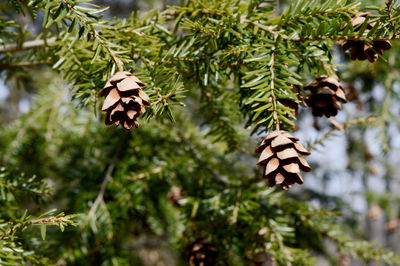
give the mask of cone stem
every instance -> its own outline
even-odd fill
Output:
[[[279,124],[280,122],[278,118],[277,105],[277,98],[275,94],[275,67],[274,69],[275,61],[275,53],[276,45],[273,49],[271,56],[270,67],[271,76],[270,87],[271,94],[272,98],[273,114],[273,118],[276,130],[280,130],[280,126]]]
[[[119,72],[124,71],[123,66],[123,64],[121,60],[113,54],[112,55],[113,61],[117,64],[118,70],[121,71]]]
[[[275,130],[279,131],[280,129],[280,125],[279,120],[276,120],[275,126]]]

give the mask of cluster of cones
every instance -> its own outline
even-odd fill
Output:
[[[292,184],[297,183],[302,184],[303,180],[299,170],[310,171],[311,169],[305,160],[299,155],[309,155],[309,152],[299,143],[297,143],[298,139],[292,136],[287,132],[278,130],[270,133],[262,142],[255,152],[262,153],[257,164],[264,167],[264,172],[263,177],[268,179],[269,186],[273,186],[279,183],[282,188],[287,190]],[[108,80],[103,88],[98,95],[106,97],[101,111],[106,111],[106,117],[105,121],[106,125],[114,124],[117,126],[122,125],[125,129],[130,130],[133,126],[138,127],[137,119],[145,110],[144,106],[150,106],[149,97],[141,89],[145,84],[129,72],[120,71]],[[338,111],[342,109],[342,104],[347,102],[344,88],[341,86],[340,81],[336,76],[329,76],[324,75],[319,77],[303,88],[311,92],[305,97],[304,101],[307,106],[312,108],[312,114],[315,116],[324,116],[329,117],[337,115]],[[391,48],[390,42],[386,40],[379,40],[371,42],[359,40],[347,40],[342,47],[344,51],[351,49],[351,60],[364,60],[368,59],[371,63],[377,60],[378,55]],[[359,30],[365,22],[369,13],[360,13],[352,17],[352,24],[355,31]],[[293,109],[294,115],[297,111],[297,103],[291,100],[281,100],[281,104]],[[365,31],[369,31],[375,24],[369,23]]]
[[[371,62],[375,62],[378,58],[378,54],[382,55],[384,50],[388,50],[392,47],[390,42],[387,40],[378,40],[370,42],[361,40],[348,40],[343,44],[342,49],[345,51],[350,49],[351,51],[350,58],[353,60],[367,60]],[[361,13],[352,16],[352,24],[355,31],[359,30],[365,22],[370,12],[365,12]],[[365,31],[366,33],[374,27],[375,23],[369,23]]]
[[[299,155],[305,156],[310,154],[299,142],[298,138],[294,137],[285,131],[275,130],[265,137],[261,144],[255,151],[261,154],[257,164],[264,168],[263,178],[268,179],[268,185],[272,187],[278,184],[285,190],[289,189],[291,185],[295,183],[302,184],[304,181],[300,173],[302,171],[308,172],[312,170],[305,159]],[[347,102],[344,88],[341,86],[340,81],[336,76],[331,76],[321,75],[302,89],[310,92],[304,99],[305,104],[312,109],[313,116],[324,116],[329,117],[337,115],[338,111],[342,109],[341,104]],[[292,102],[284,105],[297,112],[297,106],[293,107]]]
[[[305,159],[299,155],[308,155],[310,154],[301,144],[297,142],[299,139],[293,136],[286,131],[276,130],[267,135],[263,140],[260,146],[256,148],[256,153],[261,153],[257,164],[265,168],[264,169],[263,178],[267,178],[269,187],[272,187],[279,183],[283,190],[288,190],[291,185],[295,183],[302,184],[304,181],[300,173],[301,170],[307,172],[311,171],[311,168]]]
[[[126,130],[130,130],[134,125],[137,129],[138,125],[137,119],[140,115],[145,112],[144,106],[150,106],[149,98],[141,88],[146,85],[136,77],[130,73],[125,71],[118,72],[107,81],[103,89],[99,92],[99,96],[106,97],[101,110],[106,112],[105,124],[108,125],[114,124],[117,126],[122,125]]]

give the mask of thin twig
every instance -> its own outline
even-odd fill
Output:
[[[287,36],[283,35],[281,39],[286,39],[293,42],[315,41],[320,41],[330,39],[336,41],[346,41],[350,40],[357,41],[381,41],[388,40],[384,38],[372,39],[370,37],[356,36],[343,36],[331,35],[317,36],[315,37],[311,36],[307,36],[299,38],[290,38]],[[400,36],[394,36],[390,39],[393,40],[400,39]]]
[[[334,134],[337,130],[341,130],[341,129],[345,130],[349,127],[353,125],[366,123],[370,123],[374,122],[379,118],[373,117],[369,117],[365,118],[360,118],[344,122],[345,123],[340,124],[335,121],[336,125],[323,136],[319,139],[307,147],[308,150],[313,150],[316,146],[320,144]],[[331,119],[330,122],[332,123]]]
[[[167,94],[163,96],[159,96],[161,97],[157,100],[149,104],[151,105],[151,106],[159,103],[164,100],[168,99],[173,93],[174,95],[174,91],[172,91]]]
[[[46,60],[42,60],[40,61],[36,61],[28,62],[30,61],[22,62],[14,62],[4,63],[0,62],[0,68],[11,67],[19,67],[34,66],[38,65],[47,64],[50,62]]]
[[[278,33],[274,31],[278,26],[277,25],[271,26],[266,26],[261,24],[257,22],[246,19],[243,19],[242,22],[247,23],[249,23],[261,29],[274,35],[274,36]]]
[[[392,19],[392,5],[393,1],[391,0],[389,0],[386,4],[389,20],[393,31],[393,38],[396,38],[397,36],[395,25],[393,20]]]
[[[116,156],[114,156],[106,172],[105,178],[104,179],[101,185],[100,190],[94,202],[85,219],[81,225],[81,228],[84,228],[90,220],[94,215],[101,202],[103,201],[103,197],[108,184],[111,181],[112,177],[112,173],[115,167]]]
[[[146,177],[149,177],[151,175],[160,173],[163,169],[163,167],[158,167],[154,169],[149,172],[145,173],[141,173],[131,177],[126,178],[129,180],[136,181],[142,179]]]
[[[232,217],[230,217],[230,220],[234,225],[237,221],[239,210],[240,204],[240,200],[242,192],[242,189],[240,188],[237,193],[236,198],[236,200],[234,208],[232,213]]]
[[[117,29],[117,31],[125,33],[133,33],[139,36],[145,36],[146,34],[142,32],[137,31],[133,29]]]
[[[9,236],[14,234],[15,232],[24,228],[25,227],[37,224],[41,224],[48,223],[55,224],[55,223],[64,221],[65,217],[56,217],[52,218],[41,218],[34,220],[25,222],[12,227],[6,232],[2,235],[0,236],[0,240],[2,240]]]
[[[53,44],[56,40],[55,36],[51,38],[47,39],[42,39],[29,41],[25,42],[21,45],[15,44],[6,44],[1,47],[0,48],[0,53],[11,52],[19,51],[24,50],[42,47],[43,46]]]
[[[100,187],[99,193],[98,194],[86,217],[82,223],[80,227],[81,229],[85,227],[94,215],[101,202],[103,201],[104,194],[108,184],[112,179],[112,174],[115,167],[115,163],[118,157],[120,151],[124,142],[126,135],[123,136],[121,140],[119,145],[113,156],[109,165],[106,172],[105,177]]]
[[[339,41],[346,41],[350,40],[357,41],[364,41],[371,40],[371,37],[358,36],[332,35],[311,36],[297,37],[290,37],[284,34],[278,33],[278,31],[273,31],[279,27],[276,25],[272,26],[268,26],[261,24],[257,22],[246,19],[243,19],[243,22],[251,24],[256,27],[260,28],[262,30],[271,34],[275,37],[279,35],[281,39],[290,41],[294,42],[315,41],[320,41],[329,39]],[[391,39],[393,40],[400,39],[400,36],[397,35],[394,26],[394,22],[391,20],[393,30],[394,34]],[[377,41],[386,40],[384,37],[380,39],[372,39],[373,41]]]
[[[275,37],[275,45],[272,52],[271,56],[270,67],[271,76],[270,89],[272,99],[273,113],[273,118],[275,126],[275,130],[280,130],[280,122],[278,118],[277,105],[277,99],[274,91],[275,89],[275,52],[277,48],[276,39]]]

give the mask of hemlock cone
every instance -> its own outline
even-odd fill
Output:
[[[149,97],[140,88],[147,85],[130,73],[125,71],[118,72],[107,81],[103,89],[99,93],[100,97],[106,96],[102,109],[102,111],[106,112],[105,124],[108,125],[114,124],[117,126],[122,125],[126,130],[130,130],[134,124],[136,128],[139,126],[137,119],[140,115],[140,114],[145,112],[143,105],[150,106]]]
[[[257,163],[259,165],[264,167],[263,178],[267,178],[269,187],[272,187],[279,183],[283,190],[288,190],[293,183],[303,184],[304,181],[300,173],[300,170],[307,172],[311,171],[311,168],[304,158],[300,157],[299,154],[304,155],[308,155],[310,154],[301,144],[296,142],[300,139],[295,137],[286,131],[276,130],[266,136],[259,147],[257,147],[256,152],[261,154]]]
[[[267,253],[265,252],[260,252],[256,254],[255,255],[252,262],[252,266],[275,266],[277,265],[273,257]]]
[[[182,193],[182,188],[179,186],[172,186],[170,190],[167,195],[167,197],[170,203],[176,206],[180,206],[180,205],[179,201],[185,198],[185,197]]]
[[[382,55],[384,50],[388,50],[392,47],[390,42],[387,40],[376,40],[371,43],[367,41],[359,40],[349,40],[344,43],[342,47],[343,51],[351,50],[350,56],[351,60],[364,60],[368,59],[370,62],[374,62],[378,59],[378,54]],[[352,16],[352,25],[355,31],[359,30],[365,22],[367,18],[370,13],[368,12],[364,12]],[[373,28],[376,22],[372,23],[369,23],[366,28],[365,32],[367,32]]]
[[[215,248],[214,244],[213,244],[206,240],[202,238],[196,240],[187,246],[188,257],[187,258],[190,266],[207,266],[214,265],[218,256],[218,254]]]
[[[321,116],[325,115],[326,117],[335,116],[337,115],[338,111],[342,109],[341,103],[346,103],[347,101],[344,88],[340,85],[340,81],[337,77],[324,75],[317,78],[312,82],[308,85],[304,87],[304,90],[309,90],[312,92],[306,97],[305,102],[308,106],[312,108],[312,114],[315,116]]]

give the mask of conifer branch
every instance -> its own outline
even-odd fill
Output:
[[[83,26],[90,31],[93,38],[97,39],[99,43],[110,56],[112,59],[116,64],[120,72],[124,70],[123,65],[123,63],[120,58],[117,57],[115,52],[107,45],[106,44],[102,37],[98,34],[98,32],[93,25],[93,24],[87,22],[85,17],[79,14],[75,8],[66,0],[61,0],[61,1],[74,15]]]
[[[330,40],[337,41],[346,41],[350,40],[355,41],[383,41],[388,39],[382,38],[378,38],[359,36],[354,36],[334,35],[323,35],[321,36],[309,36],[294,38],[290,38],[286,36],[282,36],[283,39],[294,42],[315,41],[322,41],[330,39]],[[389,39],[393,40],[397,40],[400,39],[400,36],[396,35]]]
[[[22,222],[14,226],[13,226],[7,231],[4,234],[0,235],[0,240],[2,240],[8,237],[13,235],[18,232],[23,230],[23,229],[32,225],[41,224],[55,225],[69,220],[62,216],[60,217],[45,218],[41,218],[24,222]]]

